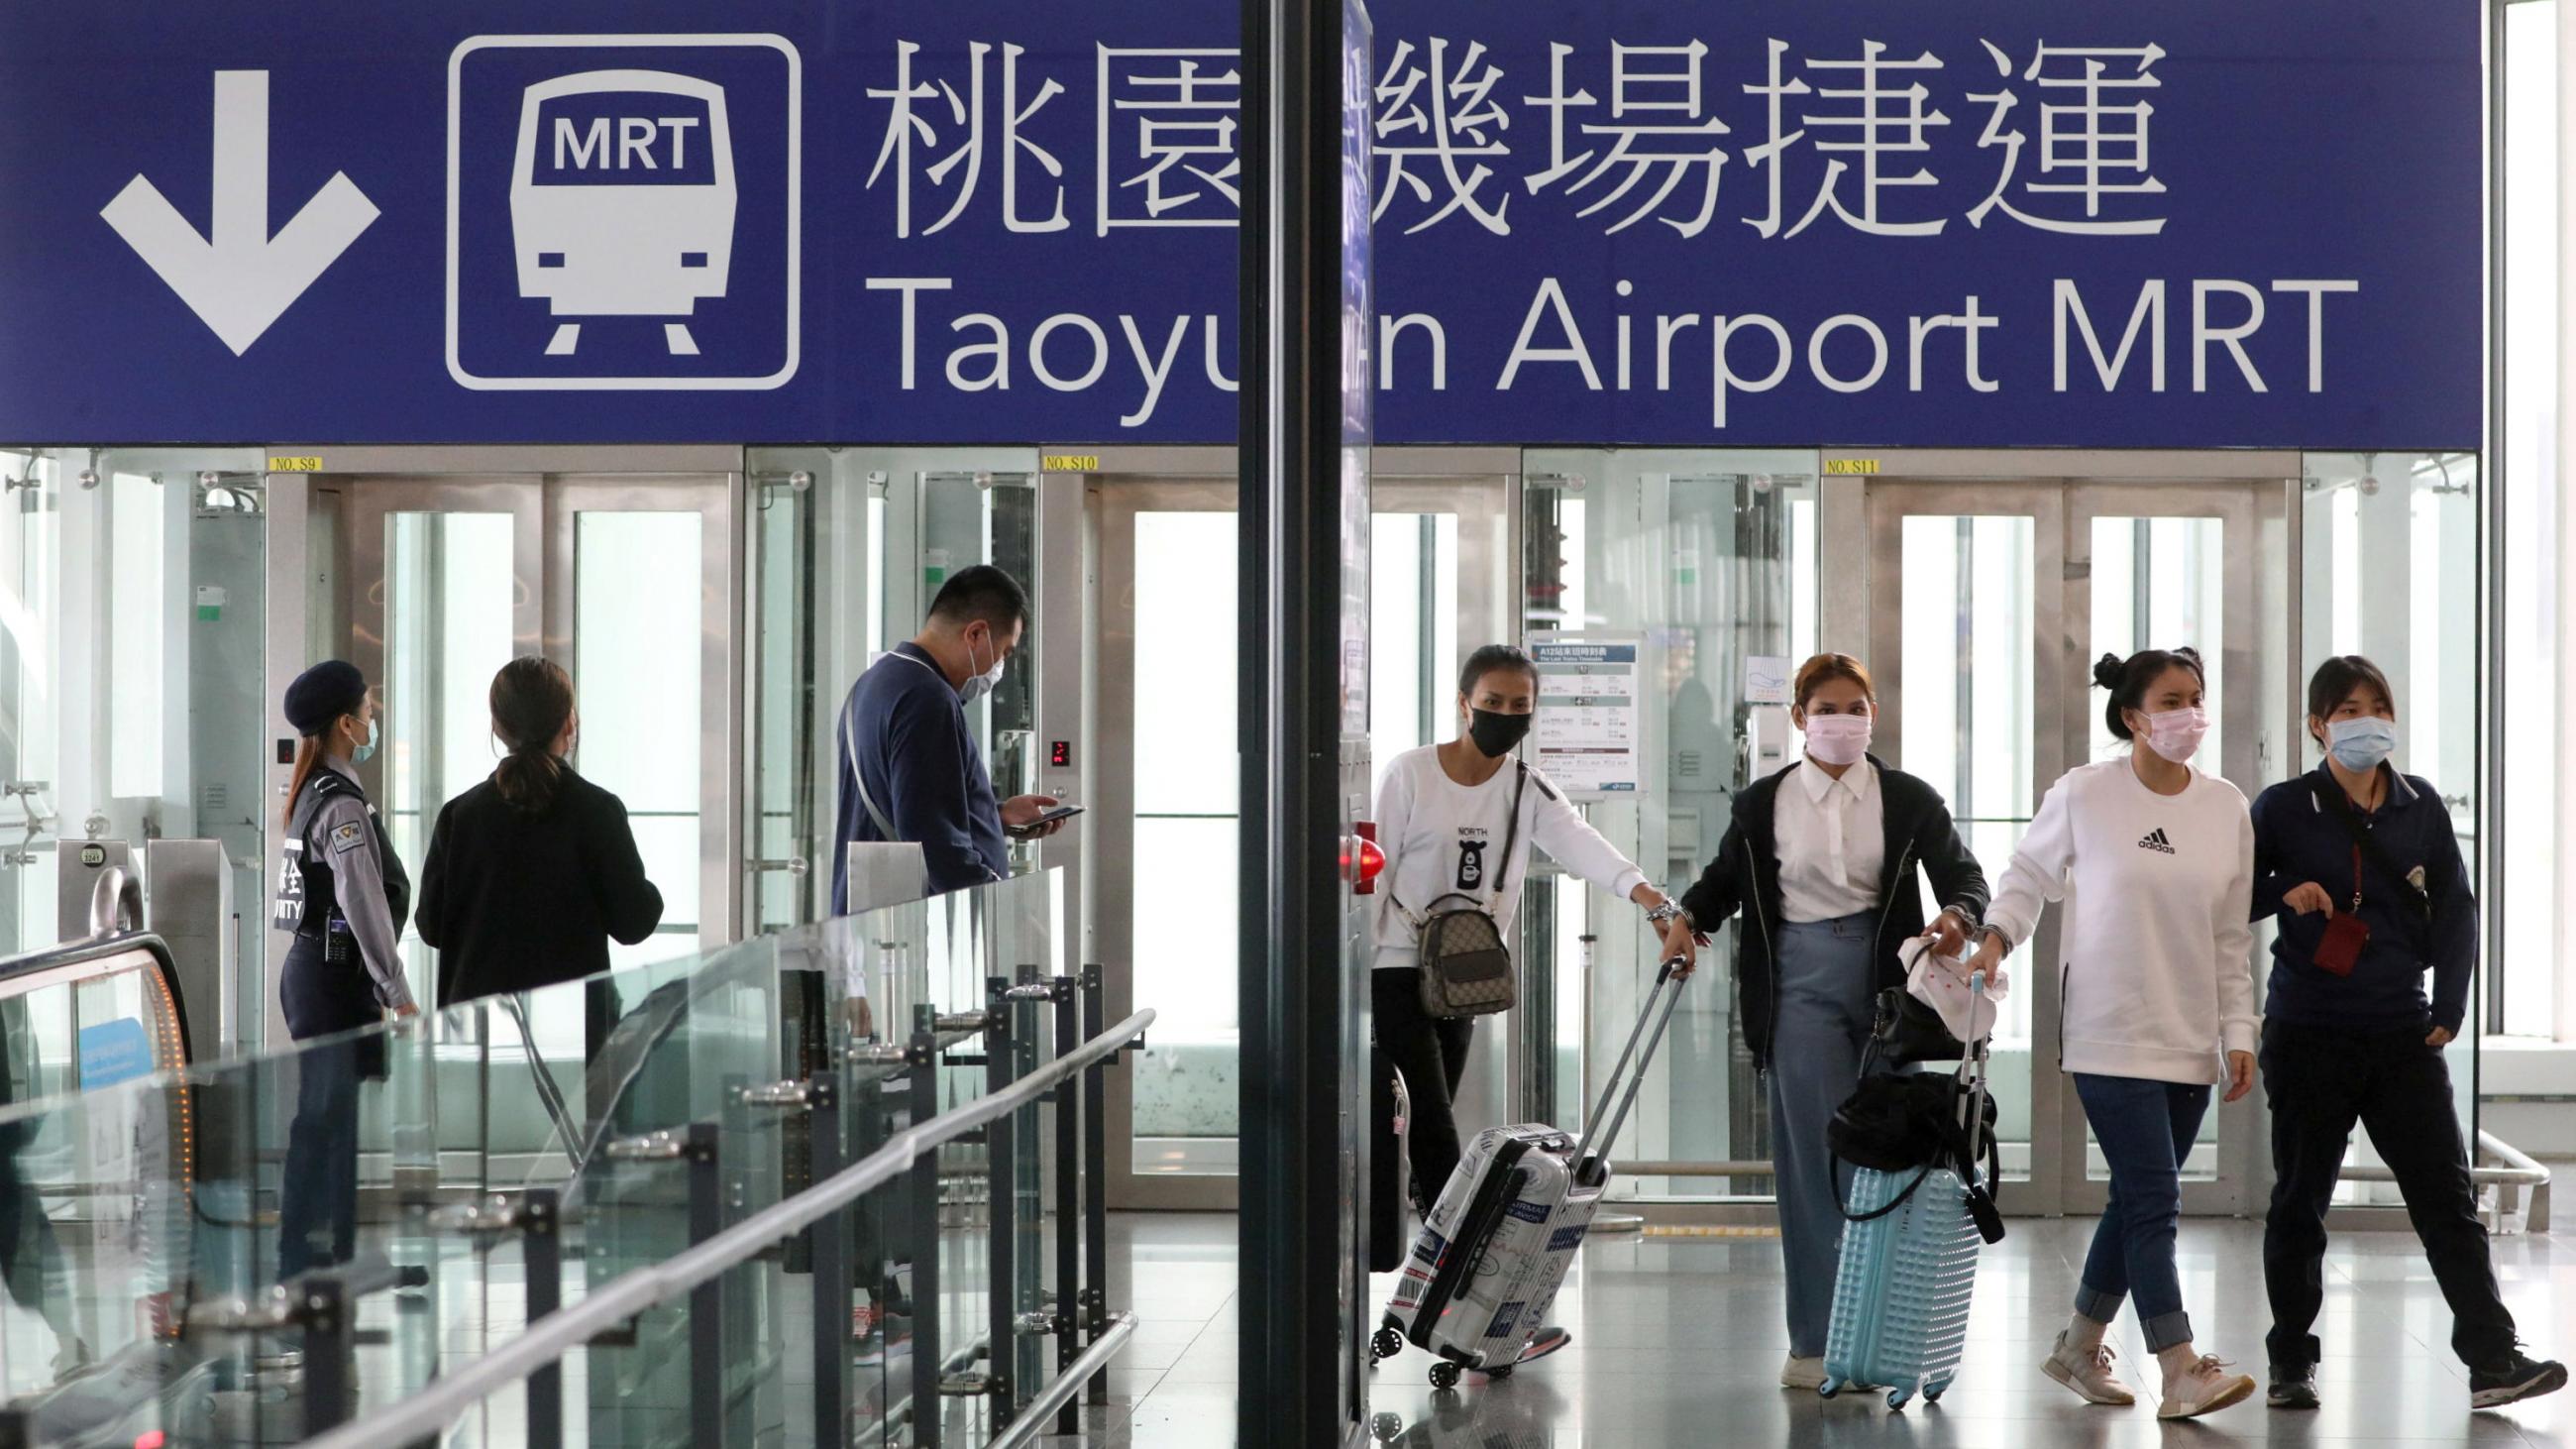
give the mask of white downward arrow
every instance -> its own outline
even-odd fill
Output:
[[[102,211],[101,216],[237,356],[245,351],[379,215],[377,207],[340,172],[273,237],[269,235],[269,77],[266,71],[217,71],[215,77],[211,240],[201,236],[149,181],[138,174]]]

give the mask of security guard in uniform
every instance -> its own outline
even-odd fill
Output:
[[[303,739],[290,788],[274,925],[295,934],[278,978],[282,1009],[290,1034],[298,1042],[348,1032],[380,1022],[387,1011],[403,1017],[417,1013],[398,956],[398,940],[409,911],[411,884],[375,810],[354,778],[355,765],[372,756],[376,742],[375,706],[363,676],[353,665],[333,659],[311,667],[292,682],[284,697],[284,714]],[[290,1128],[280,1227],[280,1278],[349,1260],[355,1237],[359,1082],[383,1072],[382,1039],[372,1038],[317,1048],[301,1054],[296,1114]]]

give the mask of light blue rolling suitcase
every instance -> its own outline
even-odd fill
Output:
[[[1925,1173],[1856,1168],[1846,1210],[1858,1216],[1883,1208],[1903,1194],[1904,1202],[1882,1215],[1847,1223],[1843,1233],[1820,1393],[1828,1398],[1845,1388],[1885,1388],[1890,1409],[1900,1409],[1917,1392],[1936,1402],[1952,1380],[1961,1362],[1981,1235],[1970,1206],[1970,1186],[1949,1166],[1935,1166]],[[1979,1040],[1960,1069],[1961,1085],[1967,1088],[1967,1160],[1976,1161],[1986,1092],[1986,1042]]]

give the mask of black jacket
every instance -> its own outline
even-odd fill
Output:
[[[1735,793],[1731,820],[1717,855],[1681,902],[1703,931],[1742,909],[1749,917],[1738,939],[1736,975],[1743,1032],[1758,1067],[1767,1069],[1776,1014],[1774,938],[1781,922],[1781,891],[1773,820],[1778,789],[1803,760]],[[1942,903],[1980,924],[1990,893],[1985,875],[1960,838],[1944,800],[1926,781],[1883,766],[1874,758],[1886,835],[1874,953],[1878,966],[1873,991],[1904,984],[1896,952],[1906,939],[1921,934],[1927,923],[1913,866],[1921,863]]]
[[[543,810],[525,814],[507,803],[488,779],[448,803],[439,814],[422,872],[417,907],[419,936],[439,951],[437,1000],[442,1006],[481,996],[520,992],[598,974],[609,969],[608,941],[637,945],[652,934],[663,916],[663,899],[645,873],[621,800],[566,768],[553,799]]]

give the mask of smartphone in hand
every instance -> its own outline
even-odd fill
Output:
[[[1086,807],[1076,804],[1063,804],[1043,813],[1025,825],[1010,827],[1005,832],[1016,838],[1028,838],[1059,822],[1083,813]]]

